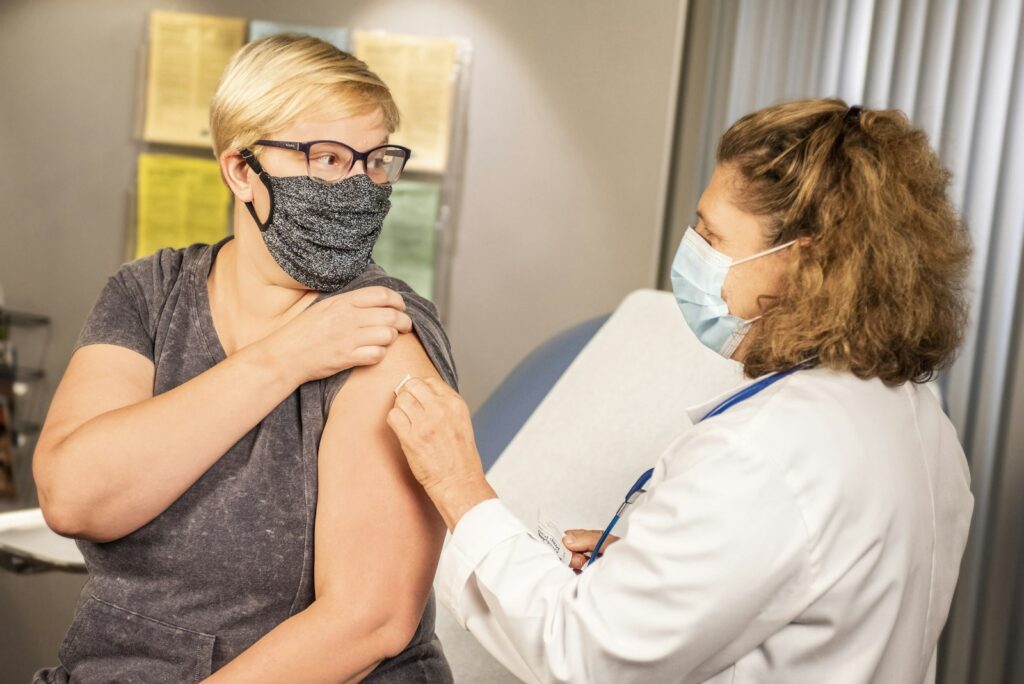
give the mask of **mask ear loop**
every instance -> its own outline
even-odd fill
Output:
[[[730,264],[730,268],[737,265],[745,263],[749,261],[781,251],[795,244],[799,240],[795,239],[784,244],[733,262]]]
[[[254,154],[249,149],[241,149],[240,153],[243,158],[251,169],[256,173],[267,189],[270,200],[270,207],[266,224],[259,219],[252,201],[247,202],[244,204],[262,233],[269,229],[273,214],[274,206],[274,197],[272,188],[268,179],[268,175]]]
[[[755,322],[764,317],[762,313],[750,319],[740,319],[743,321],[741,329],[733,332],[727,340],[720,352],[720,353],[730,359],[733,354],[747,334]],[[797,243],[798,238],[786,243],[757,254],[732,262],[729,267],[748,262],[758,258],[779,252]]]

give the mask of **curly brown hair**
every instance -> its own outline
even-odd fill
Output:
[[[744,361],[745,373],[751,377],[785,369],[815,355],[820,366],[851,372],[864,379],[877,377],[889,384],[927,381],[954,359],[968,318],[964,287],[971,251],[969,234],[946,194],[951,175],[931,148],[924,132],[912,125],[900,110],[861,110],[835,98],[793,101],[769,107],[741,118],[722,136],[717,153],[718,163],[739,172],[738,205],[746,211],[767,218],[767,244],[780,245],[798,238],[808,238],[783,287],[783,294],[765,311],[758,334],[752,336]]]

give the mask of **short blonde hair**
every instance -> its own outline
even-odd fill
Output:
[[[736,198],[745,210],[767,218],[766,244],[780,245],[799,238],[810,238],[786,284],[785,295],[764,312],[760,333],[754,337],[744,361],[746,375],[754,377],[785,369],[815,355],[823,367],[848,371],[862,378],[877,377],[890,385],[928,381],[954,360],[967,320],[965,282],[971,251],[969,233],[946,194],[951,176],[929,144],[926,135],[897,110],[859,110],[838,99],[788,101],[742,117],[725,133],[718,147],[718,162],[739,172],[742,179]]]
[[[215,155],[219,156],[225,149],[242,149],[250,146],[257,140],[309,113],[318,111],[339,112],[342,116],[365,114],[379,108],[388,132],[394,132],[399,123],[399,112],[386,85],[364,62],[326,42],[312,36],[286,33],[269,36],[245,45],[232,57],[223,74],[210,108],[210,127]]]

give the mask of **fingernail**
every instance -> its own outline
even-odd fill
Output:
[[[399,384],[394,390],[394,394],[397,396],[404,385],[413,377],[407,372],[405,376]]]
[[[575,537],[572,535],[566,535],[564,538],[564,542],[567,544],[572,544],[576,542]]]

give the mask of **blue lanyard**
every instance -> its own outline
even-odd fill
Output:
[[[741,390],[720,403],[704,416],[698,423],[719,415],[739,403],[754,396],[768,387],[804,367],[803,363],[791,368],[766,377],[755,383]],[[654,469],[650,468],[642,474],[628,492],[623,502],[599,539],[586,565],[592,564],[599,556],[599,552],[613,528],[621,517],[627,506],[631,504],[645,491],[643,488],[653,474]]]

